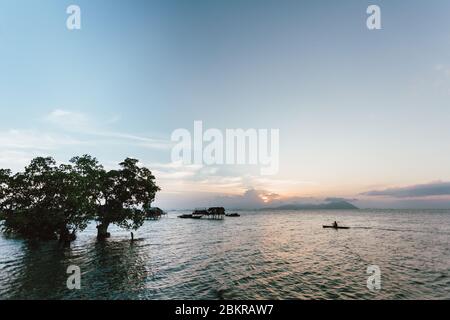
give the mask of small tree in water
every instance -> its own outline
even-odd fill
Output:
[[[98,238],[103,239],[109,237],[108,228],[110,224],[115,224],[123,228],[130,230],[136,230],[143,224],[153,202],[156,194],[160,189],[155,183],[155,179],[150,170],[144,167],[139,167],[136,159],[126,158],[120,165],[121,169],[104,172],[102,177],[100,205],[98,205],[96,218],[98,222]]]

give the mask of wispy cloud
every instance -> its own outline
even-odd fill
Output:
[[[0,168],[6,168],[10,169],[15,172],[22,170],[33,158],[39,155],[37,152],[28,150],[0,150]]]
[[[233,195],[219,196],[215,199],[215,203],[226,208],[243,209],[258,209],[263,207],[274,199],[278,199],[279,195],[264,190],[250,189],[239,195]]]
[[[174,180],[178,181],[181,179],[191,178],[195,176],[203,167],[199,165],[184,165],[181,160],[177,162],[173,162],[164,164],[160,163],[152,164],[148,166],[152,168],[153,173],[157,175],[159,179],[166,180]]]
[[[120,121],[120,117],[116,115],[104,121],[100,121],[84,113],[59,109],[55,109],[45,116],[44,120],[48,123],[62,130],[69,132],[111,139],[132,141],[136,145],[143,148],[160,149],[169,149],[173,144],[168,140],[160,139],[156,139],[144,136],[110,130],[110,126]]]
[[[75,139],[69,136],[65,135],[39,132],[34,130],[23,130],[11,129],[11,130],[0,132],[0,148],[5,149],[22,149],[45,150],[52,150],[61,146],[74,145],[79,145],[83,143],[81,140]]]
[[[44,120],[53,125],[68,131],[84,131],[89,130],[94,126],[94,122],[86,115],[82,113],[78,112],[70,111],[59,109],[55,109],[45,116],[44,115]]]
[[[70,157],[74,155],[68,150],[85,150],[88,146],[90,151],[97,146],[107,145],[122,146],[126,148],[130,146],[138,148],[147,149],[166,150],[171,146],[170,142],[163,139],[156,139],[131,133],[121,132],[112,130],[115,124],[120,121],[120,116],[114,116],[105,120],[99,120],[89,115],[84,113],[60,109],[56,109],[40,118],[41,122],[36,122],[35,127],[26,129],[16,128],[0,131],[0,163],[1,167],[10,168],[14,170],[22,169],[24,165],[34,157],[43,155],[60,156],[66,154]],[[41,127],[44,122],[45,126]]]
[[[382,190],[375,190],[367,192],[360,194],[366,196],[371,196],[401,198],[418,198],[436,196],[446,196],[450,195],[450,182],[441,182],[439,181],[426,184],[421,184],[403,187],[390,188]]]
[[[256,172],[251,174],[251,168],[244,169],[240,167],[232,166],[205,166],[192,164],[188,165],[182,163],[182,161],[167,163],[145,163],[158,178],[161,183],[165,185],[164,189],[177,190],[196,190],[200,192],[227,194],[231,194],[243,193],[250,189],[261,190],[271,190],[275,193],[284,193],[285,191],[300,190],[306,185],[314,184],[314,182],[306,181],[300,181],[285,179],[262,177]]]

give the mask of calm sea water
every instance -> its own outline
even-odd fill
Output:
[[[55,241],[37,244],[0,236],[0,299],[9,299],[251,299],[450,299],[450,211],[361,211],[297,211],[241,212],[241,218],[230,218],[220,221],[177,219],[178,211],[159,221],[149,221],[134,234],[138,240],[131,244],[128,232],[112,228],[112,238],[103,243],[96,242],[94,225],[90,225],[69,248],[60,248]],[[70,291],[66,287],[66,270],[69,265],[77,265],[82,269],[81,290]],[[368,265],[378,265],[381,270],[382,289],[373,293],[367,289]],[[336,220],[353,228],[349,230],[322,229],[322,225]]]

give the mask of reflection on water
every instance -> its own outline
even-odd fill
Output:
[[[62,247],[56,242],[34,243],[0,236],[0,299],[11,299],[236,299],[381,299],[450,298],[450,211],[320,211],[298,212],[289,211],[243,212],[241,218],[228,218],[222,221],[212,221],[177,219],[175,212],[159,221],[148,221],[136,234],[138,241],[130,242],[128,232],[111,229],[113,237],[106,242],[96,242],[94,225],[89,226],[70,247]],[[379,265],[382,273],[382,291],[370,292],[366,286],[368,265]],[[77,265],[82,269],[81,290],[67,290],[66,285],[68,265]],[[335,220],[347,225],[353,229],[336,231],[322,228],[322,224]]]

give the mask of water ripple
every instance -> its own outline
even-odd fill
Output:
[[[271,212],[242,212],[241,218],[210,221],[176,219],[177,212],[159,221],[149,221],[136,233],[137,241],[130,243],[128,232],[118,229],[111,229],[113,237],[105,242],[96,242],[95,225],[90,225],[69,248],[62,248],[57,242],[33,243],[0,235],[0,297],[6,299],[267,299],[450,299],[450,212],[358,211]],[[66,288],[66,270],[69,265],[79,265],[82,272],[82,290],[71,291]],[[382,272],[382,291],[370,292],[366,286],[368,265],[379,265]],[[322,224],[335,220],[353,227],[349,230],[329,230],[321,228]]]

